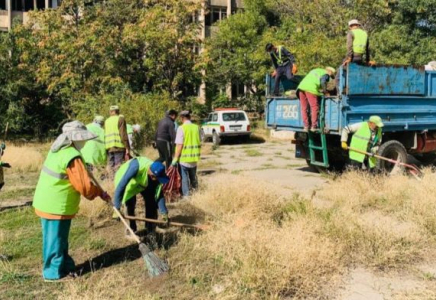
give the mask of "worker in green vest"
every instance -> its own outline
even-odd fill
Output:
[[[376,154],[382,141],[382,128],[384,125],[381,118],[378,116],[371,116],[367,122],[361,122],[346,126],[342,131],[341,140],[341,145],[344,150],[348,150],[348,138],[350,133],[353,133],[349,153],[350,162],[351,166],[361,169],[366,168],[372,169],[377,165],[377,160],[374,156],[370,156],[351,150],[354,149],[369,153]]]
[[[320,96],[324,95],[328,95],[327,84],[331,78],[333,78],[336,71],[333,67],[327,67],[325,68],[319,68],[311,70],[303,79],[297,88],[297,94],[300,100],[301,111],[303,122],[304,127],[304,131],[308,132],[309,128],[312,132],[316,132],[318,128],[318,123],[319,101]],[[310,114],[311,118],[309,120],[309,106],[310,108]]]
[[[127,215],[131,216],[135,216],[136,198],[136,194],[141,194],[145,202],[145,217],[151,219],[157,219],[158,215],[158,208],[164,221],[168,222],[168,211],[165,204],[165,199],[162,192],[162,185],[168,183],[169,179],[165,172],[165,166],[160,162],[155,162],[145,157],[136,157],[124,163],[117,172],[115,176],[115,184],[114,205],[116,209],[120,210],[122,204],[125,204],[127,208]],[[155,228],[155,224],[146,222],[146,228],[148,233],[153,233]],[[137,231],[136,221],[130,219],[130,226],[133,231]],[[130,231],[127,230],[125,235],[130,236]]]
[[[185,200],[190,196],[190,190],[197,189],[198,185],[197,174],[197,163],[200,161],[201,149],[200,133],[198,125],[191,123],[191,112],[185,110],[180,113],[180,115],[183,125],[178,128],[175,141],[176,147],[175,154],[172,163],[174,167],[180,161],[182,181],[182,195]]]
[[[75,263],[68,253],[68,238],[72,220],[78,212],[81,195],[90,200],[98,196],[107,202],[111,200],[108,194],[92,183],[80,152],[86,142],[98,137],[91,132],[79,121],[74,121],[65,124],[62,129],[63,133],[58,137],[52,145],[42,168],[33,199],[33,205],[36,215],[41,218],[43,247],[43,278],[47,281],[55,281],[65,278],[72,278],[77,277],[75,270]]]
[[[283,46],[275,46],[271,43],[268,43],[265,48],[268,53],[269,53],[275,69],[271,76],[275,78],[275,84],[274,89],[273,96],[279,96],[280,86],[280,80],[284,75],[288,80],[292,79],[296,71],[295,60],[294,55]]]
[[[359,21],[355,19],[348,22],[349,30],[347,37],[347,55],[344,61],[343,65],[346,65],[351,62],[359,64],[364,64],[364,55],[366,64],[370,64],[370,59],[369,40],[367,32],[361,28],[361,25]]]
[[[120,111],[118,105],[112,105],[110,108],[110,116],[105,122],[105,147],[107,151],[107,156],[108,164],[110,171],[114,174],[119,167],[123,162],[127,160],[131,157],[130,152],[130,148],[125,118],[120,116]]]
[[[97,167],[106,165],[106,160],[107,156],[105,146],[105,136],[103,127],[104,121],[104,117],[97,115],[94,119],[92,123],[86,125],[87,130],[95,134],[98,137],[87,142],[82,150],[81,149],[82,156],[85,162],[92,172],[94,167]]]
[[[6,146],[4,142],[3,141],[0,145],[0,191],[4,185],[4,175],[3,168],[11,168],[11,165],[8,163],[2,161],[1,158],[3,155],[6,148]]]

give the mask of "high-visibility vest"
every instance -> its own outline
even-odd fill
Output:
[[[366,47],[368,39],[368,35],[367,32],[359,28],[357,28],[352,30],[352,33],[354,37],[353,42],[353,53],[360,54],[362,54],[366,52]]]
[[[147,158],[143,157],[138,157],[125,162],[119,169],[115,175],[115,189],[127,171],[129,166],[132,161],[136,159],[138,161],[139,167],[138,172],[135,177],[131,179],[127,185],[122,199],[122,203],[124,203],[131,198],[135,196],[145,190],[148,184],[148,171],[153,161]]]
[[[199,128],[197,125],[190,123],[192,124],[184,124],[180,127],[183,130],[184,136],[183,146],[180,158],[180,163],[195,163],[200,160],[201,146],[200,136],[199,132]]]
[[[276,59],[278,65],[282,65],[288,62],[289,62],[289,57],[285,56],[287,57],[282,58],[282,52],[283,46],[278,46],[278,57],[275,52],[274,50],[272,53],[273,55]]]
[[[320,96],[322,95],[322,92],[320,91],[321,87],[321,77],[327,74],[327,70],[320,68],[316,68],[318,69],[314,69],[307,74],[304,78],[299,85],[297,89],[306,92],[308,92],[315,95]]]
[[[105,137],[104,130],[98,125],[94,123],[89,123],[91,124],[86,125],[87,129],[96,135],[98,138],[87,141],[85,145],[81,150],[82,156],[86,164],[90,164],[94,166],[100,166],[106,164],[106,156],[105,141],[104,143]]]
[[[133,134],[133,126],[130,124],[126,124],[127,132],[127,134]]]
[[[45,213],[59,215],[73,215],[77,213],[79,209],[80,197],[80,193],[76,190],[74,188],[68,179],[66,172],[68,165],[73,159],[81,156],[80,151],[71,146],[56,152],[50,151],[43,165],[36,188],[33,200],[33,207],[38,210]]]
[[[372,147],[376,146],[379,141],[381,141],[382,135],[382,131],[379,127],[377,133],[372,143],[371,138],[372,134],[368,122],[362,122],[362,126],[357,132],[353,134],[350,147],[358,150],[366,152],[370,152]],[[366,155],[350,150],[349,153],[349,158],[355,161],[361,162],[362,163],[365,159]],[[375,157],[369,157],[369,164],[370,168],[376,167],[377,160]]]
[[[105,122],[105,149],[109,149],[113,147],[121,148],[125,148],[124,144],[122,143],[120,134],[118,126],[119,122],[119,116],[110,116]]]

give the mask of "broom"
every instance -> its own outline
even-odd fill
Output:
[[[169,270],[169,266],[154,253],[146,244],[142,243],[137,235],[133,231],[127,223],[125,219],[122,215],[116,208],[112,206],[114,211],[118,216],[124,225],[131,234],[139,246],[139,250],[144,260],[150,277],[153,277],[161,275]],[[95,178],[92,173],[88,171],[90,177],[96,185],[98,187],[103,190],[100,184]]]

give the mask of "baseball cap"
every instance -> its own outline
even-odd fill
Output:
[[[180,116],[183,117],[190,116],[190,111],[186,110],[183,110],[185,111],[180,112]]]
[[[384,125],[381,118],[378,116],[372,116],[369,118],[369,122],[370,122],[374,123],[377,127],[381,127],[380,128],[384,126]]]
[[[156,176],[158,180],[161,184],[165,184],[169,182],[169,178],[166,174],[165,171],[165,167],[161,162],[157,162],[157,161],[153,163],[152,164],[150,167],[150,171],[154,174],[152,175]]]
[[[111,105],[110,107],[110,111],[112,111],[119,110],[119,106],[117,105]]]
[[[357,25],[361,25],[359,21],[357,19],[353,19],[348,22],[348,26]]]

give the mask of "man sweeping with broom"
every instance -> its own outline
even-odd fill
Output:
[[[45,281],[58,281],[62,279],[78,277],[75,271],[75,263],[68,253],[68,239],[72,220],[78,212],[81,194],[90,201],[98,196],[106,201],[112,200],[101,188],[93,184],[90,179],[80,152],[87,141],[98,137],[92,133],[79,121],[74,121],[65,124],[62,129],[63,133],[58,137],[52,145],[43,166],[36,189],[33,201],[35,212],[41,219],[43,238],[43,277]]]

